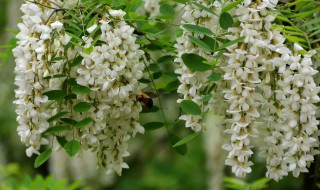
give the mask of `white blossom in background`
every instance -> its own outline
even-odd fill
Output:
[[[203,91],[207,85],[208,80],[207,77],[213,73],[211,70],[203,72],[193,71],[188,68],[183,62],[181,56],[185,53],[192,53],[197,54],[209,61],[213,61],[213,56],[214,56],[211,52],[203,50],[203,49],[192,43],[188,36],[193,34],[181,26],[183,32],[182,36],[176,39],[177,43],[173,46],[177,49],[177,57],[174,61],[180,64],[179,65],[175,72],[180,75],[178,78],[181,84],[178,88],[177,92],[183,95],[183,98],[177,100],[178,104],[184,100],[192,100],[201,107],[203,112],[210,108],[201,101],[202,97]],[[198,7],[191,4],[187,4],[184,9],[185,12],[182,17],[183,19],[182,24],[188,23],[189,24],[197,24],[204,27],[211,29],[211,31],[215,31],[218,24],[218,17],[198,8]],[[194,115],[187,115],[183,115],[178,119],[186,121],[186,127],[191,129],[195,131],[200,131],[205,129],[202,123],[202,116]],[[218,15],[221,10],[221,5],[217,0],[215,3],[207,4],[205,0],[200,0],[196,2],[205,6],[207,6],[214,10]],[[204,37],[203,35],[193,35],[196,37],[200,39]]]
[[[144,65],[141,61],[143,51],[139,50],[139,45],[135,44],[136,38],[133,33],[134,29],[128,25],[125,21],[109,21],[113,18],[122,19],[126,12],[119,10],[109,10],[109,14],[106,14],[104,18],[99,21],[101,33],[100,39],[104,44],[93,46],[93,50],[89,55],[83,52],[79,53],[85,58],[82,61],[82,67],[77,70],[78,73],[77,82],[82,85],[90,87],[93,91],[83,100],[94,102],[94,108],[91,109],[89,115],[94,121],[93,125],[84,129],[82,139],[83,143],[98,148],[98,164],[107,169],[107,173],[116,172],[121,175],[122,168],[128,168],[128,165],[122,159],[130,154],[127,150],[127,142],[130,138],[130,134],[143,133],[144,129],[138,122],[141,104],[136,101],[136,96],[141,90],[141,85],[138,81],[142,76]],[[90,47],[93,40],[94,39],[83,37],[86,42],[85,47]]]
[[[160,4],[161,0],[143,0],[144,4],[142,9],[140,10],[142,14],[150,14],[150,17],[154,17],[160,15]]]

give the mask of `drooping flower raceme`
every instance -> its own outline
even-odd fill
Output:
[[[16,72],[15,84],[19,88],[15,90],[15,95],[17,99],[14,103],[17,105],[16,113],[18,114],[17,120],[19,124],[17,130],[22,142],[28,146],[27,151],[27,155],[30,156],[34,153],[39,154],[40,145],[48,143],[47,139],[43,138],[40,134],[49,128],[49,124],[47,120],[50,116],[50,109],[47,110],[48,98],[42,94],[49,88],[49,84],[48,80],[44,79],[45,76],[54,72],[50,68],[50,53],[48,53],[48,47],[52,42],[51,36],[54,32],[58,32],[61,28],[61,23],[57,22],[56,24],[48,25],[46,22],[54,10],[44,9],[30,2],[27,2],[20,7],[24,15],[22,17],[22,23],[18,24],[20,32],[17,35],[18,43],[17,47],[12,51],[16,61],[15,74]]]
[[[183,34],[176,40],[177,42],[174,47],[177,49],[177,57],[174,61],[180,64],[179,65],[175,72],[180,75],[178,78],[181,84],[178,88],[177,93],[183,94],[183,98],[180,99],[176,102],[180,103],[184,100],[191,100],[201,107],[203,111],[207,111],[209,107],[201,101],[202,97],[201,94],[205,93],[204,90],[207,85],[208,81],[207,77],[213,73],[211,70],[203,72],[195,71],[192,70],[185,65],[182,59],[183,54],[196,54],[201,56],[209,61],[214,61],[213,55],[210,51],[202,49],[196,45],[191,41],[189,36],[199,38],[197,39],[202,39],[205,37],[204,35],[194,34],[186,29],[182,25],[181,29],[183,29]],[[215,31],[217,26],[218,18],[216,15],[211,14],[204,10],[199,9],[197,6],[191,4],[187,4],[184,9],[185,12],[182,17],[183,19],[182,24],[186,23],[190,24],[197,25],[209,28],[213,31]],[[202,125],[202,116],[198,115],[193,115],[187,114],[182,116],[178,119],[186,121],[186,127],[191,129],[195,131],[200,131],[206,129]],[[200,0],[196,2],[205,6],[207,6],[215,10],[216,13],[219,14],[221,10],[221,3],[218,2],[207,4],[206,1]]]
[[[240,22],[240,28],[230,28],[231,36],[227,36],[230,41],[244,36],[244,41],[228,48],[229,53],[224,54],[228,57],[228,65],[224,68],[225,72],[224,79],[231,81],[231,90],[226,90],[225,97],[231,105],[227,112],[233,117],[229,120],[232,127],[225,131],[231,136],[231,142],[223,147],[230,152],[225,164],[232,166],[232,171],[238,176],[244,176],[251,171],[250,165],[254,164],[249,159],[253,153],[251,149],[250,136],[263,135],[266,145],[262,147],[263,153],[267,159],[267,177],[278,180],[292,171],[294,176],[298,176],[300,172],[308,172],[307,167],[312,161],[318,141],[318,131],[317,126],[318,122],[315,117],[316,107],[312,104],[319,101],[318,93],[319,89],[314,82],[313,77],[317,72],[312,68],[311,53],[303,55],[299,53],[304,50],[296,45],[294,50],[290,50],[284,43],[284,38],[279,32],[272,28],[272,23],[276,18],[268,13],[275,8],[277,1],[265,0],[263,1],[246,1],[236,7],[236,15]]]
[[[19,23],[18,46],[13,50],[16,61],[16,76],[15,83],[19,88],[15,91],[19,126],[18,131],[22,142],[28,146],[27,155],[30,156],[34,153],[39,154],[40,145],[48,143],[50,133],[54,135],[53,141],[60,143],[53,146],[56,150],[62,147],[73,157],[75,150],[70,151],[70,145],[74,148],[78,146],[84,149],[92,149],[97,152],[99,166],[105,167],[107,174],[115,172],[121,176],[122,168],[128,168],[127,164],[123,161],[123,157],[128,156],[127,143],[131,135],[144,132],[144,128],[138,123],[139,113],[142,109],[141,104],[136,101],[136,96],[143,86],[138,81],[142,76],[144,65],[140,59],[144,53],[135,42],[136,38],[133,28],[126,23],[123,19],[125,12],[111,9],[101,14],[99,18],[83,32],[83,36],[76,38],[70,36],[68,27],[75,27],[62,19],[65,12],[57,12],[64,4],[60,2],[52,2],[45,1],[37,3],[27,2],[20,8],[24,14],[23,23]],[[74,8],[75,4],[68,4],[68,8]],[[71,39],[79,41],[71,43]],[[61,7],[57,7],[60,3]]]
[[[144,133],[144,128],[138,123],[139,113],[141,110],[141,106],[136,100],[136,94],[141,91],[141,85],[138,81],[142,76],[142,72],[144,68],[144,64],[140,61],[143,51],[139,50],[139,45],[135,44],[136,37],[133,34],[134,29],[123,21],[109,21],[113,18],[122,20],[125,12],[118,10],[110,10],[99,22],[98,26],[100,27],[101,33],[100,39],[103,44],[94,46],[92,43],[93,39],[85,37],[86,43],[85,47],[94,47],[90,55],[83,52],[79,53],[84,58],[81,63],[81,67],[77,71],[79,75],[76,80],[80,85],[89,86],[93,91],[83,99],[89,102],[93,100],[94,108],[90,110],[89,116],[93,119],[93,124],[91,128],[85,128],[83,132],[83,137],[88,145],[98,147],[98,159],[99,165],[103,166],[107,169],[107,173],[114,171],[121,175],[121,169],[129,167],[123,161],[123,157],[128,156],[126,141],[130,138],[129,134]]]

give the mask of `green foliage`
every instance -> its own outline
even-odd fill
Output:
[[[232,17],[229,13],[225,12],[222,12],[219,18],[219,23],[221,27],[221,28],[226,29],[227,29],[232,26],[234,22]]]
[[[146,129],[144,130],[154,130],[160,128],[164,126],[164,123],[160,122],[150,122],[145,124],[142,126]]]
[[[181,109],[186,113],[188,114],[197,115],[201,115],[201,109],[194,101],[190,100],[183,100],[180,104]]]
[[[184,63],[190,70],[197,71],[202,71],[211,70],[211,66],[208,65],[202,62],[206,61],[206,59],[196,54],[188,54],[186,53],[181,56],[181,57]]]
[[[307,50],[315,49],[319,48],[320,36],[320,2],[316,0],[297,0],[290,3],[284,4],[278,7],[277,19],[278,19],[280,24],[276,25],[276,29],[282,32],[287,40],[292,43],[297,43]]]
[[[195,33],[196,34],[212,35],[214,35],[214,34],[210,29],[200,26],[192,24],[184,24],[183,27],[191,32]]]
[[[185,144],[195,139],[200,133],[201,132],[196,132],[198,133],[194,133],[185,137],[173,145],[173,147],[177,147]]]
[[[79,142],[75,140],[72,140],[70,141],[66,143],[65,143],[63,147],[68,154],[68,155],[72,157],[74,156],[80,151],[81,147],[80,142]]]
[[[88,111],[91,107],[91,104],[87,102],[80,102],[78,103],[73,107],[74,111],[79,112],[84,112]]]
[[[226,177],[224,178],[225,186],[226,188],[232,190],[260,190],[264,189],[268,187],[267,183],[271,180],[267,178],[262,178],[255,181],[251,183],[248,183],[243,180],[235,178]]]
[[[50,158],[52,151],[52,149],[47,149],[47,150],[41,153],[36,159],[34,163],[34,167],[37,168],[40,166]]]
[[[0,166],[1,178],[0,189],[3,190],[89,190],[88,186],[87,188],[83,187],[80,181],[70,184],[68,184],[67,180],[57,180],[55,179],[51,176],[44,177],[40,175],[36,175],[33,179],[29,175],[25,175],[21,170],[20,166],[17,164],[12,163],[5,166]]]
[[[88,118],[90,117],[86,118],[85,118],[79,121],[75,126],[77,128],[82,128],[86,126],[92,122],[93,122],[92,118]]]

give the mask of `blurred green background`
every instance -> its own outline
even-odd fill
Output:
[[[172,149],[165,129],[163,128],[152,131],[146,131],[145,135],[139,135],[130,141],[131,156],[126,159],[131,169],[124,170],[122,176],[107,176],[102,170],[96,170],[94,161],[92,155],[79,159],[75,158],[70,160],[64,153],[60,153],[49,162],[37,169],[32,168],[35,157],[29,158],[25,156],[25,148],[21,143],[16,131],[17,124],[15,118],[14,106],[12,102],[14,99],[14,76],[13,72],[15,64],[12,57],[6,57],[7,46],[1,46],[0,81],[0,190],[31,190],[54,189],[89,189],[96,190],[103,189],[126,190],[139,190],[144,189],[149,190],[195,190],[214,189],[212,184],[217,183],[216,187],[228,189],[227,184],[222,182],[223,176],[232,177],[229,166],[223,169],[223,173],[211,169],[208,165],[221,165],[221,161],[209,160],[209,152],[215,152],[215,154],[224,156],[225,152],[218,148],[210,149],[211,146],[206,143],[210,139],[210,135],[206,137],[202,136],[193,141],[188,144],[188,150],[187,154],[183,156],[178,154]],[[0,0],[0,44],[13,44],[12,40],[13,35],[5,29],[16,29],[16,25],[19,21],[20,13],[19,9],[22,1],[18,0]],[[283,190],[281,189],[300,190],[302,189],[304,175],[300,175],[299,179],[289,176],[277,183],[273,181],[268,182],[268,187],[263,189]],[[263,178],[266,171],[264,162],[256,155],[253,171],[247,178],[240,182],[233,179],[237,186],[241,189],[241,184],[247,185],[252,182]],[[177,115],[177,108],[169,105],[174,105],[177,97],[168,95],[164,98],[165,102],[164,106],[168,115]],[[141,122],[144,123],[150,120],[161,119],[160,114],[142,114]],[[175,126],[175,133],[182,137],[189,133],[180,123]],[[215,177],[219,172],[221,173],[220,177]],[[249,187],[244,185],[243,189]]]

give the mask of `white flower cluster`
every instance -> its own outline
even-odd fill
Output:
[[[230,46],[225,54],[228,58],[228,64],[224,69],[225,73],[224,79],[231,82],[231,89],[225,91],[225,98],[231,104],[227,113],[232,117],[228,120],[231,126],[224,132],[230,134],[230,142],[222,147],[230,152],[225,162],[232,167],[232,171],[238,176],[242,177],[251,172],[251,163],[250,158],[253,154],[250,136],[263,135],[265,144],[262,150],[267,159],[267,177],[278,180],[292,171],[296,178],[300,172],[308,172],[307,168],[313,160],[313,156],[318,152],[314,149],[318,143],[318,136],[317,121],[315,116],[316,108],[313,104],[320,101],[318,96],[319,88],[315,85],[313,77],[317,72],[312,67],[311,53],[302,55],[303,49],[296,44],[293,51],[286,47],[283,36],[271,27],[275,17],[269,14],[271,10],[275,8],[278,0],[265,0],[261,1],[247,0],[236,7],[236,16],[240,22],[240,26],[228,29],[231,35],[226,37],[230,40],[245,37],[243,42]]]
[[[143,51],[139,50],[139,45],[135,44],[136,38],[133,33],[134,29],[128,25],[125,21],[110,21],[113,17],[122,20],[126,12],[111,10],[99,22],[101,33],[100,40],[103,44],[94,46],[91,44],[94,39],[84,37],[86,43],[85,47],[93,46],[93,50],[90,54],[80,53],[84,58],[81,63],[82,67],[77,70],[78,74],[77,80],[78,84],[90,87],[93,91],[83,99],[87,101],[94,100],[95,106],[90,111],[89,116],[93,119],[94,123],[92,127],[83,129],[83,137],[88,145],[98,148],[98,159],[99,165],[106,167],[108,173],[115,171],[120,175],[122,168],[128,168],[127,164],[123,162],[123,157],[128,156],[126,141],[130,138],[129,134],[143,133],[144,129],[138,122],[141,105],[136,101],[136,94],[140,92],[141,85],[138,81],[142,76],[142,72],[144,69],[144,64],[139,60],[143,54]],[[97,25],[92,26],[97,28]]]
[[[186,53],[192,53],[197,54],[201,56],[209,61],[213,61],[213,55],[211,52],[204,50],[196,45],[190,40],[188,36],[191,35],[200,39],[204,37],[203,35],[198,35],[191,32],[182,27],[180,28],[183,29],[183,33],[181,37],[177,38],[177,42],[174,46],[177,51],[177,57],[174,61],[180,64],[179,65],[175,72],[180,75],[178,78],[181,84],[178,88],[177,93],[183,94],[183,98],[180,99],[176,102],[180,103],[184,100],[192,100],[201,107],[204,112],[210,108],[201,101],[201,96],[202,92],[205,88],[208,81],[207,77],[214,72],[208,71],[203,72],[195,71],[190,70],[184,63],[181,56]],[[191,24],[197,25],[209,28],[213,31],[215,31],[218,24],[218,18],[217,16],[200,9],[196,6],[192,4],[189,4],[184,7],[185,12],[182,17],[183,19],[182,24],[186,23]],[[178,119],[186,121],[186,127],[191,129],[195,131],[200,131],[205,129],[202,125],[202,116],[198,115],[191,115],[187,114],[182,116]],[[221,10],[221,4],[217,0],[213,3],[207,4],[207,1],[202,0],[198,0],[197,3],[198,3],[216,10],[215,11],[218,15]]]
[[[59,120],[48,123],[48,119],[59,112],[67,111],[66,119],[80,121],[90,117],[93,122],[80,129],[70,125],[73,129],[57,134],[68,141],[75,140],[81,143],[82,149],[92,149],[97,151],[98,164],[106,169],[107,173],[115,172],[120,175],[123,168],[128,168],[127,164],[123,161],[123,157],[128,156],[127,143],[131,135],[144,132],[144,128],[138,123],[139,113],[142,109],[140,103],[136,101],[136,96],[143,86],[138,81],[142,76],[144,65],[140,59],[144,53],[135,42],[134,29],[122,20],[126,12],[111,9],[102,15],[100,20],[87,29],[88,36],[82,36],[83,42],[79,41],[78,45],[82,43],[83,49],[78,46],[65,47],[71,39],[64,27],[54,9],[59,2],[49,3],[45,1],[36,3],[26,2],[21,9],[24,14],[22,18],[24,22],[19,24],[18,44],[13,52],[16,59],[16,75],[15,84],[19,87],[16,91],[17,117],[19,124],[18,131],[22,142],[28,146],[27,155],[30,156],[34,153],[39,154],[40,146],[48,143],[48,136],[44,137],[42,133],[54,126],[61,125]],[[71,85],[72,81],[78,85],[89,87],[92,91],[88,94],[79,94],[75,97],[59,101],[52,101],[43,93],[53,90],[61,90],[66,85]],[[92,105],[88,112],[74,112],[74,106],[82,101]],[[81,55],[81,65],[70,67],[70,63]],[[64,90],[72,94],[71,86]],[[98,36],[92,35],[93,31],[97,32]],[[62,77],[51,77],[59,74]],[[88,52],[91,47],[92,51]]]
[[[50,116],[50,111],[52,110],[46,108],[48,101],[47,96],[41,95],[51,86],[48,80],[44,79],[44,77],[55,73],[55,69],[50,66],[51,53],[48,47],[52,42],[51,36],[55,33],[59,33],[63,25],[58,21],[50,24],[46,23],[53,11],[49,9],[43,9],[37,5],[30,2],[27,2],[20,7],[24,15],[22,17],[22,23],[18,24],[20,31],[17,35],[18,43],[17,47],[13,50],[13,54],[15,57],[16,64],[15,71],[16,74],[15,83],[18,87],[15,93],[17,100],[13,102],[17,105],[16,113],[18,114],[17,120],[19,124],[17,130],[22,142],[28,146],[27,155],[30,156],[34,153],[39,154],[40,145],[47,143],[47,139],[42,137],[41,133],[48,129],[49,125],[47,120]],[[58,53],[58,50],[51,50],[55,53]]]

